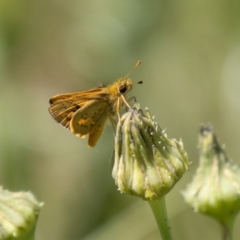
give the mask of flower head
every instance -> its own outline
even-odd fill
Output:
[[[20,240],[25,239],[25,240],[29,239],[33,239],[35,227],[42,204],[37,201],[33,194],[29,192],[11,192],[4,190],[0,187],[0,222],[1,226],[0,231],[0,239],[13,239]]]
[[[186,201],[189,205],[193,207],[195,211],[208,215],[222,221],[236,215],[240,209],[240,170],[238,166],[229,160],[225,152],[218,142],[210,125],[205,125],[200,128],[199,140],[200,160],[200,165],[193,180],[186,189],[183,194]]]
[[[188,168],[189,164],[187,154],[183,148],[183,142],[168,138],[166,134],[153,119],[148,110],[142,111],[137,103],[135,106],[122,116],[117,126],[115,141],[115,153],[112,174],[116,184],[121,192],[136,195],[146,200],[153,199],[159,199],[169,192],[182,176]]]

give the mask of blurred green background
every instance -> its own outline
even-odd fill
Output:
[[[190,170],[167,196],[167,205],[174,239],[181,240],[220,239],[219,226],[208,217],[196,215],[184,202],[180,193],[192,178],[198,163],[197,137],[199,124],[211,122],[221,142],[226,144],[229,157],[239,164],[240,114],[240,5],[239,1],[119,1],[102,0],[74,1],[54,1],[0,0],[0,181],[1,185],[12,191],[30,190],[45,204],[41,212],[36,231],[36,240],[104,240],[108,239],[145,240],[154,240],[160,237],[149,206],[139,198],[119,194],[111,176],[110,162],[114,141],[112,126],[107,126],[96,147],[92,149],[87,147],[87,139],[80,139],[76,137],[55,122],[48,112],[48,99],[56,94],[86,90],[99,86],[100,83],[107,84],[127,74],[140,58],[143,64],[130,76],[135,81],[143,80],[144,85],[135,85],[129,97],[135,95],[143,108],[148,107],[162,128],[167,128],[167,135],[177,139],[182,138],[192,164]],[[236,227],[234,232],[235,240],[240,234],[240,229]]]

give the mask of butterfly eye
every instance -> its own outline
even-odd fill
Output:
[[[119,92],[123,94],[124,93],[127,91],[127,86],[125,85],[121,85],[119,88]]]

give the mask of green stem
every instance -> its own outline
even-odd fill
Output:
[[[169,224],[168,219],[166,207],[165,201],[165,197],[164,197],[160,200],[150,200],[148,201],[152,210],[153,213],[159,229],[160,233],[162,237],[162,240],[171,240],[173,239],[171,233]]]
[[[232,240],[233,238],[232,239],[233,233],[233,228],[235,220],[235,215],[234,215],[230,217],[225,219],[219,224],[221,224],[222,232],[222,239],[225,240]]]

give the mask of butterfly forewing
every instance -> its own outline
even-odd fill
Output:
[[[88,91],[77,93],[62,94],[54,96],[49,100],[50,104],[49,111],[52,116],[57,122],[62,124],[65,127],[69,128],[69,124],[73,116],[76,111],[84,106],[92,99],[104,99],[106,94],[105,95],[101,88],[97,88]]]
[[[85,104],[81,101],[75,102],[71,99],[68,100],[60,101],[59,101],[53,104],[49,107],[49,111],[52,116],[57,122],[62,124],[65,127],[69,128],[69,123],[71,120],[75,112]]]

